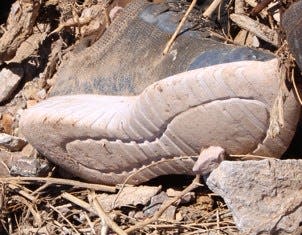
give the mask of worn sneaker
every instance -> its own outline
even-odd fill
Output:
[[[138,184],[158,176],[168,174],[194,174],[192,168],[202,148],[214,145],[223,147],[229,154],[254,154],[279,158],[289,145],[294,134],[299,114],[299,106],[290,92],[285,102],[285,126],[276,138],[272,138],[267,134],[270,124],[270,112],[279,90],[277,60],[270,54],[248,48],[224,44],[207,38],[203,32],[189,30],[189,23],[177,38],[169,54],[163,56],[162,52],[170,35],[174,32],[181,15],[167,10],[167,4],[153,4],[147,1],[132,1],[115,20],[99,41],[89,48],[73,56],[58,72],[58,80],[52,91],[53,97],[27,110],[21,119],[20,126],[23,133],[31,144],[52,161],[71,173],[88,181],[109,184],[121,183],[127,178],[127,183]]]

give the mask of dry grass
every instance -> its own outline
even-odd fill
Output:
[[[224,203],[215,196],[210,193],[205,193],[205,187],[201,187],[198,176],[190,185],[184,188],[181,194],[164,202],[160,209],[151,217],[139,219],[132,216],[130,212],[138,212],[140,208],[129,207],[109,212],[105,212],[94,195],[102,191],[96,191],[84,185],[80,189],[74,186],[65,186],[71,183],[63,179],[59,180],[55,183],[36,181],[29,181],[24,178],[15,178],[8,183],[5,179],[1,184],[1,221],[3,228],[2,234],[45,234],[107,234],[103,231],[112,230],[119,234],[148,234],[152,233],[157,234],[206,234],[210,231],[220,231],[224,234],[235,234],[237,230],[234,225],[231,215]],[[184,206],[178,207],[175,220],[167,220],[160,217],[167,208],[188,192],[195,190],[197,194],[196,200],[192,203]]]

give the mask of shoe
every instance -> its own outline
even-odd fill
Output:
[[[227,45],[203,37],[203,33],[187,30],[178,37],[169,54],[163,57],[161,53],[178,20],[176,13],[160,10],[165,4],[158,5],[139,0],[133,2],[119,15],[99,41],[63,66],[58,73],[59,79],[52,91],[52,97],[27,110],[22,117],[20,123],[21,130],[27,139],[35,148],[49,159],[67,171],[88,181],[111,185],[122,183],[126,180],[128,184],[139,184],[161,175],[170,174],[194,174],[192,168],[202,148],[210,146],[220,146],[230,154],[253,154],[279,158],[290,144],[298,121],[300,107],[291,92],[285,102],[285,126],[275,139],[267,134],[270,124],[270,111],[279,92],[277,60],[270,54],[243,47]]]
[[[286,34],[286,38],[289,46],[290,51],[292,52],[301,71],[302,69],[302,45],[301,41],[302,35],[302,26],[301,17],[302,5],[302,1],[297,1],[299,2],[292,3],[290,7],[286,10],[282,17],[281,25],[284,30]]]

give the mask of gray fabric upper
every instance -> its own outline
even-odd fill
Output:
[[[167,55],[163,56],[162,53],[168,40],[170,38],[182,16],[183,15],[176,12],[168,11],[167,4],[153,4],[149,2],[140,0],[136,0],[131,2],[117,17],[100,39],[90,47],[82,51],[72,55],[70,60],[63,63],[57,74],[58,79],[51,92],[52,96],[56,95],[79,94],[84,93],[114,95],[134,95],[138,94],[146,87],[154,82],[169,76],[182,72],[215,64],[244,60],[264,60],[271,59],[273,55],[245,47],[239,47],[232,45],[228,45],[206,38],[209,33],[198,31],[193,31],[188,29],[192,26],[189,22],[185,25],[182,32],[177,38]]]

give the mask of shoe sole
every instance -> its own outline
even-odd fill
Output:
[[[42,102],[26,111],[21,118],[20,125],[21,130],[31,144],[41,153],[66,170],[88,181],[109,184],[122,183],[129,175],[128,184],[138,184],[161,175],[170,174],[193,174],[192,168],[201,148],[212,146],[222,146],[229,154],[253,154],[274,157],[280,157],[289,145],[294,134],[299,116],[299,106],[291,92],[285,102],[285,125],[278,137],[272,138],[267,134],[270,123],[270,111],[278,94],[278,72],[277,59],[264,62],[254,61],[242,61],[211,66],[178,74],[154,83],[147,87],[139,96],[121,96],[81,95],[54,97]]]

